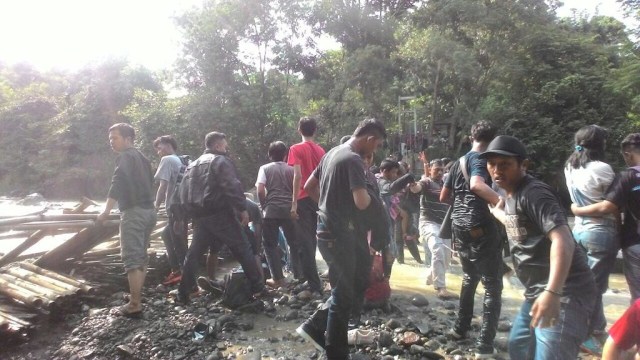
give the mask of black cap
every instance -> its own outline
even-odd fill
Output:
[[[520,140],[514,137],[506,135],[501,135],[494,138],[488,146],[485,152],[480,155],[480,158],[486,158],[492,155],[500,155],[518,157],[523,159],[527,158],[527,152],[525,147]]]

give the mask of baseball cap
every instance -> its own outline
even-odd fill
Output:
[[[481,153],[479,157],[482,158],[486,158],[492,155],[502,155],[507,156],[518,157],[523,159],[527,158],[527,152],[525,147],[520,140],[512,136],[505,135],[501,135],[494,138],[488,146],[485,152]]]

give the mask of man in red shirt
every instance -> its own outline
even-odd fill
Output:
[[[297,229],[300,261],[303,274],[307,281],[311,292],[322,292],[322,284],[318,274],[315,258],[317,241],[316,235],[318,204],[310,198],[303,188],[305,183],[319,163],[325,153],[324,149],[314,142],[314,136],[317,129],[316,119],[309,117],[304,117],[299,120],[298,131],[302,138],[301,142],[290,147],[288,158],[288,164],[294,168],[293,191],[291,210],[292,219],[297,219]]]
[[[626,351],[636,346],[636,352],[638,349],[637,347],[640,343],[640,299],[638,299],[609,330],[609,337],[604,347],[602,360],[612,360],[625,359],[630,358],[625,355]],[[635,359],[640,359],[640,354],[636,353]]]

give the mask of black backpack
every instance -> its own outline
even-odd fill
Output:
[[[219,303],[231,309],[236,309],[252,302],[253,300],[249,281],[243,271],[232,271],[227,275],[225,275],[223,296]]]
[[[178,188],[175,193],[176,197],[172,212],[177,219],[196,218],[211,215],[217,210],[216,207],[222,205],[220,201],[222,194],[211,189],[209,182],[211,167],[212,162],[220,155],[205,153],[187,166]]]

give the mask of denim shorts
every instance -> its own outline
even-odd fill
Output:
[[[156,223],[156,210],[153,208],[148,209],[139,207],[135,207],[125,210],[121,214],[120,231],[121,256],[126,271],[145,268],[148,262],[147,248],[149,247],[150,235]]]

